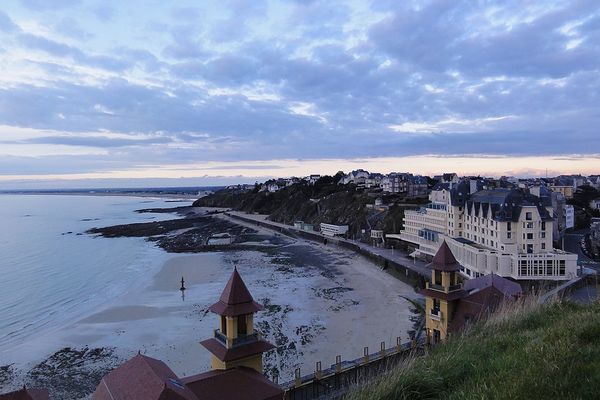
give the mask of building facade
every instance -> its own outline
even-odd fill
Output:
[[[387,235],[387,239],[400,239],[415,247],[414,256],[433,257],[445,239],[462,267],[460,272],[464,277],[474,278],[491,273],[519,280],[568,280],[577,276],[577,255],[558,250],[553,248],[553,231],[555,222],[550,198],[535,196],[523,189],[488,189],[486,182],[479,180],[463,180],[458,183],[438,185],[430,195],[430,203],[418,210],[405,211],[404,230],[398,235]]]
[[[470,323],[485,317],[492,312],[504,301],[511,301],[521,296],[521,288],[519,284],[494,274],[484,276],[463,282],[459,274],[462,268],[454,256],[448,245],[444,240],[430,264],[431,272],[431,282],[427,282],[426,288],[422,292],[426,299],[426,305],[425,314],[427,342],[433,344],[446,340],[452,334],[458,333]]]

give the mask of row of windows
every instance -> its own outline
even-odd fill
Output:
[[[561,276],[565,276],[566,272],[566,268],[564,265],[558,267],[558,270],[552,267],[533,267],[523,266],[519,267],[519,276],[554,276],[556,275]]]

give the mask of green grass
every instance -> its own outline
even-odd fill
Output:
[[[542,305],[530,300],[528,304],[513,305],[501,310],[485,322],[479,323],[463,334],[435,347],[427,356],[415,358],[392,370],[378,381],[352,393],[347,397],[353,400],[374,399],[600,399],[600,303],[583,305],[567,302],[558,302]]]

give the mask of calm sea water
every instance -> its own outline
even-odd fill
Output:
[[[169,214],[134,214],[135,209],[186,205],[190,203],[174,203],[161,199],[125,197],[34,195],[0,195],[0,352],[25,341],[33,335],[39,335],[89,314],[108,300],[147,280],[166,257],[166,254],[141,238],[123,238],[111,239],[86,235],[88,228],[135,222],[142,222],[175,218]]]

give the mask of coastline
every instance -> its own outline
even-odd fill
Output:
[[[107,353],[104,358],[82,360],[87,371],[107,371],[140,352],[165,361],[180,377],[209,370],[210,355],[198,342],[211,336],[218,323],[217,318],[206,310],[217,300],[234,266],[238,267],[255,299],[265,305],[265,310],[257,315],[257,326],[278,349],[265,356],[265,366],[268,376],[278,378],[280,382],[291,380],[295,367],[301,367],[303,372],[310,372],[318,360],[325,366],[332,364],[338,354],[345,360],[361,356],[364,345],[375,350],[383,340],[389,346],[395,343],[397,335],[406,340],[412,327],[411,304],[401,296],[417,299],[421,297],[411,287],[383,271],[369,260],[349,250],[323,245],[302,239],[283,237],[268,229],[253,227],[256,231],[246,247],[215,252],[211,251],[192,254],[167,253],[152,244],[164,259],[145,272],[143,278],[125,293],[87,315],[21,346],[40,355],[35,361],[19,362],[18,358],[10,360],[16,370],[12,386],[17,387],[32,380],[30,372],[57,355],[52,353],[66,347],[76,349],[100,349]],[[180,280],[183,275],[186,282],[185,300],[181,298]],[[63,372],[68,376],[72,372],[67,369]],[[23,355],[16,349],[14,356]]]

